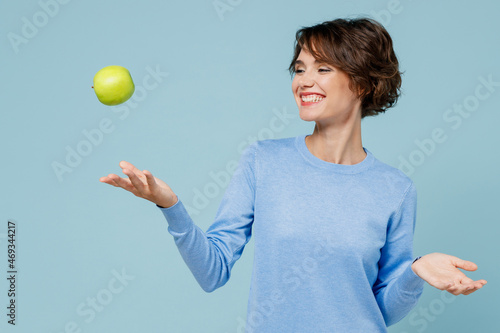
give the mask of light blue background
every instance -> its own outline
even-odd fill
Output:
[[[305,1],[220,0],[232,9],[219,16],[212,1],[72,1],[47,8],[54,16],[46,15],[38,1],[3,1],[0,5],[0,49],[1,145],[0,258],[1,276],[7,275],[6,237],[8,218],[17,221],[18,306],[16,327],[7,324],[7,280],[0,279],[0,332],[64,332],[67,324],[73,321],[82,332],[237,332],[238,323],[245,318],[253,253],[253,240],[247,245],[227,284],[209,295],[202,290],[179,255],[162,214],[155,204],[98,181],[100,177],[113,173],[123,175],[117,164],[124,159],[166,181],[186,205],[194,206],[195,193],[215,183],[210,174],[224,171],[228,162],[239,160],[241,149],[255,139],[284,138],[313,132],[314,123],[300,120],[291,91],[291,79],[287,71],[296,29],[339,17],[370,16],[382,22],[390,32],[403,74],[403,94],[396,107],[379,116],[362,120],[363,143],[379,160],[402,169],[401,160],[413,158],[416,170],[406,173],[417,183],[418,205],[414,255],[442,252],[475,262],[480,269],[465,274],[476,280],[487,279],[488,285],[469,296],[455,296],[426,284],[424,293],[415,309],[388,332],[498,332],[499,267],[498,163],[500,87],[478,88],[481,76],[500,83],[499,3],[494,1],[398,1]],[[94,74],[105,65],[127,66],[139,88],[131,100],[119,108],[100,105],[91,87]],[[73,149],[87,140],[83,132],[96,129],[104,118],[111,122],[112,129],[72,171],[58,178],[52,166],[53,162],[65,163],[67,145]],[[206,206],[192,213],[193,221],[205,231],[212,222],[226,186],[220,185]],[[457,126],[443,118],[454,104],[473,103],[476,90],[489,95]],[[98,295],[108,303],[92,318],[77,314],[77,308]],[[24,16],[30,22],[38,20],[38,31],[15,49],[8,36],[23,36]],[[133,277],[116,295],[107,291],[115,270]],[[440,128],[446,137],[426,156],[416,142],[428,140]],[[147,78],[148,69],[169,74],[155,81]],[[279,112],[294,115],[285,122],[273,120]]]

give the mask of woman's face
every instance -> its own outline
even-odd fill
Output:
[[[335,122],[335,120],[349,119],[352,112],[361,112],[361,101],[357,97],[349,88],[349,77],[347,73],[331,65],[316,62],[316,59],[308,52],[302,49],[295,63],[295,75],[292,82],[292,89],[296,102],[298,106],[301,119],[308,121],[320,121]]]

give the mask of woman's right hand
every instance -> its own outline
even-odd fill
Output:
[[[132,193],[136,196],[146,199],[164,208],[168,208],[177,203],[178,199],[174,192],[172,190],[166,183],[152,175],[149,171],[145,170],[141,171],[129,162],[122,161],[118,164],[122,169],[123,173],[127,175],[128,179],[119,176],[115,174],[110,174],[99,179],[102,182],[112,185],[116,187],[120,187]]]

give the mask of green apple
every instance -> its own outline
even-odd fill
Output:
[[[113,105],[117,105],[125,102],[133,95],[135,88],[132,78],[128,70],[121,66],[112,65],[114,66],[108,66],[103,68],[96,73],[93,80],[93,87],[97,97],[101,103],[112,106]]]

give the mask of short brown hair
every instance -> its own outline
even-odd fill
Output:
[[[386,29],[378,22],[370,18],[357,18],[353,19],[337,19],[325,22],[309,27],[303,27],[295,33],[294,55],[288,69],[291,75],[295,74],[295,62],[303,48],[309,52],[318,61],[335,66],[349,75],[350,79],[349,87],[353,92],[357,92],[362,102],[362,118],[376,115],[395,105],[400,94],[402,72],[399,71],[399,64],[393,48],[392,40]]]

